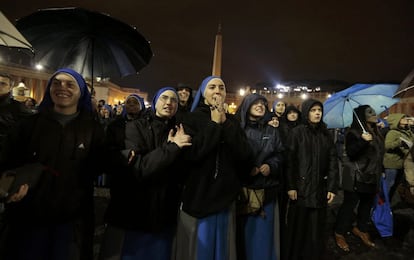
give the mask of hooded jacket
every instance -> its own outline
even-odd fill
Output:
[[[255,158],[255,166],[259,167],[263,164],[268,164],[270,167],[270,176],[264,176],[260,173],[255,176],[249,176],[249,169],[246,169],[246,178],[242,185],[251,188],[267,188],[275,191],[280,188],[281,182],[283,163],[283,154],[284,150],[279,133],[278,128],[268,125],[266,121],[263,117],[256,121],[251,121],[249,118],[249,112],[252,104],[258,100],[263,100],[265,103],[265,114],[268,110],[268,107],[266,98],[257,94],[250,94],[244,98],[244,100],[239,108],[239,112],[235,113],[239,116],[241,122],[241,126],[244,130],[253,152],[253,158]]]
[[[337,193],[338,187],[338,166],[336,149],[332,137],[328,131],[325,124],[321,121],[317,124],[310,123],[308,116],[310,109],[315,105],[323,106],[320,101],[309,99],[302,103],[302,113],[303,123],[292,129],[287,141],[287,153],[288,153],[286,174],[287,186],[287,190],[296,190],[298,195],[297,203],[303,206],[313,208],[322,208],[327,206],[327,192]]]
[[[390,129],[387,133],[385,139],[385,153],[383,163],[385,168],[398,169],[402,169],[404,160],[408,153],[410,149],[408,145],[399,138],[402,138],[411,142],[414,142],[414,135],[411,130],[407,129],[403,129],[399,127],[399,123],[402,118],[406,116],[406,115],[399,113],[390,114],[387,119]]]
[[[301,112],[299,109],[292,105],[291,105],[287,107],[284,114],[280,121],[280,131],[283,139],[285,139],[289,133],[291,129],[302,123],[302,119]],[[289,112],[290,112],[293,111],[297,113],[298,115],[298,117],[296,121],[289,121],[287,117],[288,117]]]

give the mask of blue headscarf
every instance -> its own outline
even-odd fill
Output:
[[[89,91],[85,80],[82,75],[75,71],[71,69],[67,68],[63,68],[56,71],[48,81],[44,96],[41,103],[39,105],[39,110],[43,110],[48,108],[53,107],[54,104],[50,95],[50,88],[53,80],[57,74],[61,73],[65,73],[71,75],[76,81],[80,89],[81,95],[78,101],[78,105],[77,107],[78,111],[83,110],[90,112],[92,111],[91,95]]]
[[[131,98],[135,98],[138,102],[140,106],[140,111],[146,110],[145,109],[145,104],[144,99],[137,94],[133,93],[135,94],[130,94],[130,95],[126,97],[125,102],[125,104],[127,100]],[[126,117],[127,113],[125,107],[124,107],[122,112],[122,116],[125,117]]]
[[[112,107],[107,104],[106,104],[101,108],[105,108],[109,113],[109,117],[113,117],[114,109],[113,111]]]
[[[202,82],[194,98],[194,100],[192,104],[191,110],[189,111],[193,112],[199,104],[202,99],[203,97],[204,99],[204,93],[208,83],[210,81],[217,78],[221,80],[222,80],[220,77],[216,76],[210,76],[206,78],[202,81]]]
[[[156,94],[153,99],[151,108],[154,113],[156,112],[156,110],[155,106],[158,99],[160,95],[164,92],[169,90],[174,92],[175,96],[176,94],[177,102],[179,99],[178,94],[175,88],[167,86],[168,87],[164,87],[158,90]]]

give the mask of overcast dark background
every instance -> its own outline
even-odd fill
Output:
[[[113,80],[125,86],[138,88],[153,94],[159,87],[186,82],[196,89],[203,78],[211,74],[214,45],[218,24],[222,23],[223,41],[223,53],[222,76],[230,90],[235,90],[247,84],[253,86],[260,82],[280,82],[294,80],[337,80],[351,83],[360,82],[401,82],[414,66],[414,0],[353,0],[341,1],[323,0],[319,1],[305,0],[225,1],[187,0],[161,1],[117,0],[107,1],[87,0],[77,1],[47,0],[1,0],[0,9],[12,22],[41,8],[77,6],[106,13],[136,27],[150,42],[154,55],[149,65],[142,70],[139,75]]]

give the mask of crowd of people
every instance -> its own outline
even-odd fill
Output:
[[[345,252],[352,250],[347,242],[347,236],[352,233],[368,247],[376,246],[369,233],[370,213],[381,178],[385,178],[390,188],[387,192],[392,196],[399,184],[405,184],[414,194],[414,176],[412,166],[414,136],[410,116],[402,114],[388,114],[388,129],[379,129],[377,113],[367,103],[356,108],[352,125],[340,131],[329,129],[323,121],[324,108],[321,100],[307,99],[299,108],[276,99],[270,110],[267,98],[255,93],[246,96],[234,115],[226,112],[226,84],[220,77],[210,76],[204,79],[196,92],[187,85],[161,87],[154,95],[150,108],[146,108],[143,98],[136,94],[129,95],[122,104],[112,107],[102,100],[95,104],[84,78],[75,70],[64,68],[56,71],[48,82],[44,97],[38,105],[32,100],[23,104],[11,99],[12,77],[0,72],[0,184],[2,189],[8,175],[13,178],[2,199],[0,219],[0,259],[93,259],[94,213],[93,189],[96,184],[110,187],[110,200],[104,218],[105,232],[98,259],[248,260],[259,259],[323,259],[327,239],[325,230],[327,208],[341,189],[345,192],[333,235],[338,247]],[[337,132],[343,133],[343,139],[334,138]]]

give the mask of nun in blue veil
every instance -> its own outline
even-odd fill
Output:
[[[249,161],[252,152],[245,135],[237,119],[232,115],[226,113],[224,104],[226,95],[226,89],[222,78],[211,76],[204,79],[195,96],[191,111],[183,120],[183,127],[192,138],[192,144],[185,152],[184,159],[186,176],[183,181],[184,190],[182,195],[177,227],[175,259],[180,260],[194,259],[201,260],[231,260],[236,259],[235,240],[235,201],[240,189],[240,176],[244,167],[254,167]]]

